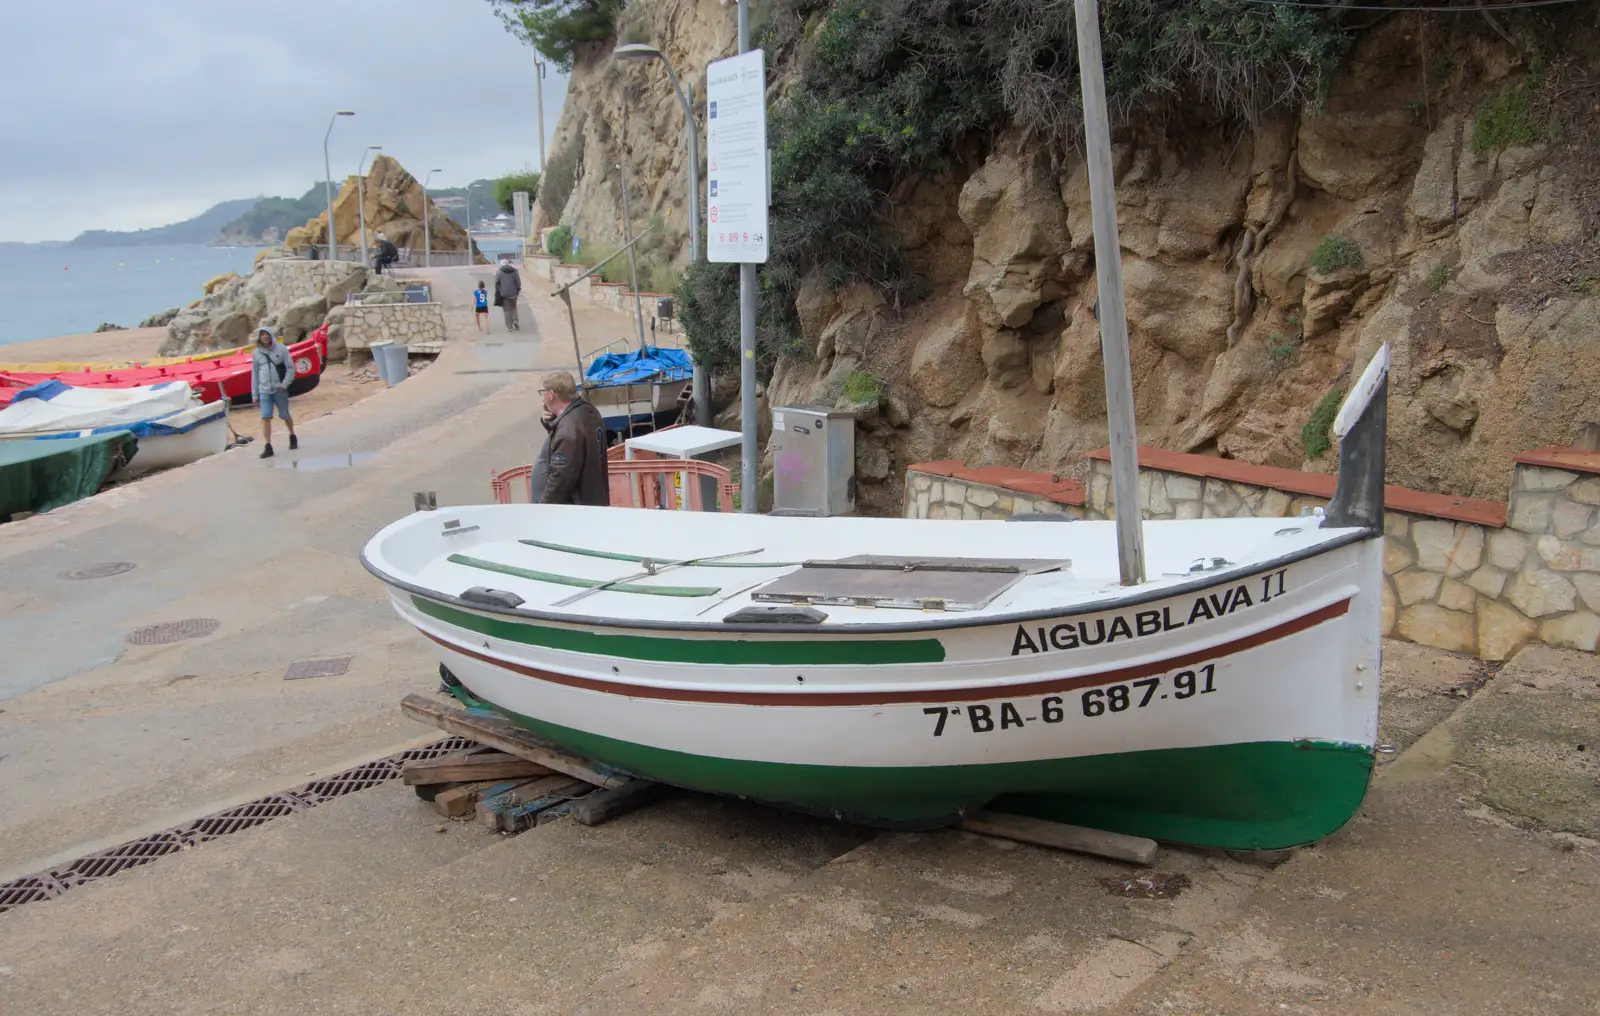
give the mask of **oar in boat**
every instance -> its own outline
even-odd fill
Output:
[[[642,559],[647,570],[635,574],[621,577],[587,588],[551,604],[550,607],[561,607],[581,599],[589,595],[609,589],[617,585],[638,579],[653,576],[668,570],[751,555],[763,552],[764,548],[750,550],[656,564],[649,559]]]

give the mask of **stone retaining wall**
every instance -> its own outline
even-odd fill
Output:
[[[327,297],[331,286],[337,295],[330,303],[344,300],[344,293],[358,288],[365,279],[365,272],[361,265],[352,262],[328,261],[313,261],[294,258],[267,258],[254,269],[262,278],[267,308],[275,309],[316,297]]]
[[[353,304],[345,306],[343,334],[348,349],[369,349],[373,342],[388,340],[404,343],[414,352],[437,352],[442,349],[446,338],[445,321],[441,303]]]
[[[1600,453],[1548,447],[1517,457],[1510,505],[1386,487],[1383,634],[1495,661],[1506,659],[1531,640],[1595,653],[1600,642]],[[1296,516],[1329,501],[1335,477],[1152,449],[1140,449],[1140,513],[1148,519]],[[908,518],[1001,518],[1020,512],[1059,511],[1078,518],[1105,519],[1114,514],[1108,455],[1102,450],[1090,454],[1088,483],[1003,468],[971,469],[956,461],[911,465],[907,474],[905,514]]]

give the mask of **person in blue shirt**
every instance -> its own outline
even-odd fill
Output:
[[[476,289],[473,294],[475,302],[475,323],[486,333],[490,331],[489,316],[489,296],[484,282],[480,280]]]

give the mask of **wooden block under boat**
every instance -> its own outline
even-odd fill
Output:
[[[1154,839],[1110,832],[1001,812],[982,811],[960,823],[963,830],[981,834],[1144,865],[1153,865],[1159,846]]]
[[[429,723],[447,732],[471,738],[496,749],[603,788],[619,787],[629,782],[631,777],[603,765],[584,758],[534,736],[505,718],[484,711],[463,709],[415,694],[405,696],[400,704],[403,712],[414,719]]]
[[[515,782],[495,781],[491,780],[457,785],[441,791],[430,802],[435,811],[446,818],[455,818],[473,815],[478,798],[486,794],[498,793],[515,785]]]
[[[594,789],[592,784],[563,775],[550,775],[518,784],[496,795],[479,798],[476,807],[476,817],[480,824],[493,831],[518,831],[508,827],[504,819],[506,813],[543,800],[547,807],[590,792]],[[534,809],[529,815],[541,809]]]
[[[449,755],[434,759],[409,762],[403,766],[402,779],[408,785],[496,780],[518,777],[529,778],[548,775],[551,771],[548,767],[505,752],[485,750],[475,754],[459,756]]]

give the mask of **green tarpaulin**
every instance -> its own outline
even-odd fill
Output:
[[[0,521],[19,511],[43,512],[87,497],[98,491],[113,469],[132,458],[137,448],[137,439],[128,431],[68,439],[28,439],[0,441]]]

